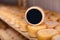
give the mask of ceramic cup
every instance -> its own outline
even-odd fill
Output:
[[[44,10],[43,12],[42,8],[35,6],[28,8],[25,14],[25,18],[28,24],[29,23],[31,25],[38,25],[42,23],[44,19]]]

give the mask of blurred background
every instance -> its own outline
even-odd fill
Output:
[[[34,6],[39,6],[43,8],[44,9],[46,9],[54,11],[60,12],[60,0],[26,0],[27,6],[27,7]],[[0,4],[1,3],[12,5],[18,5],[18,4],[17,0],[0,0]]]
[[[48,9],[54,11],[60,12],[60,0],[29,0],[27,1],[30,7],[31,6],[39,6],[45,9]]]

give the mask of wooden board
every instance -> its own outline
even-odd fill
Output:
[[[5,25],[5,21],[4,23],[1,19],[0,22],[0,39],[3,40],[29,40],[27,39],[16,31],[10,27],[6,24]]]
[[[20,18],[22,13],[23,14],[24,14],[26,10],[27,9],[20,9],[19,11],[17,7],[4,6],[0,6],[0,19],[1,19],[5,22],[11,27],[20,33],[27,38],[31,40],[37,40],[37,38],[33,38],[29,37],[28,32],[23,32],[19,29],[21,28],[19,28],[15,25],[19,25],[20,24],[15,24],[15,21],[14,18],[18,19],[17,22],[19,19],[17,18]],[[14,22],[12,21],[13,19],[14,21]]]

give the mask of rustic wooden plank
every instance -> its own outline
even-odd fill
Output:
[[[31,40],[37,40],[37,38],[31,38],[28,34],[28,32],[22,32],[19,27],[21,27],[18,25],[21,25],[17,23],[16,25],[15,22],[16,20],[20,22],[21,19],[20,19],[22,15],[21,15],[22,13],[24,17],[24,14],[26,10],[27,9],[20,9],[20,11],[17,10],[19,9],[14,9],[17,7],[14,8],[12,7],[0,6],[0,19],[1,19],[5,22],[11,27],[20,33],[27,38]]]
[[[5,21],[4,23],[1,19],[0,22],[0,39],[3,40],[29,40],[27,39],[16,31],[10,27],[6,24],[5,25]]]

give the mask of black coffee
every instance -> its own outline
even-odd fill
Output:
[[[39,10],[35,9],[32,9],[28,11],[26,17],[29,23],[30,22],[32,24],[38,24],[42,19],[42,14]]]

